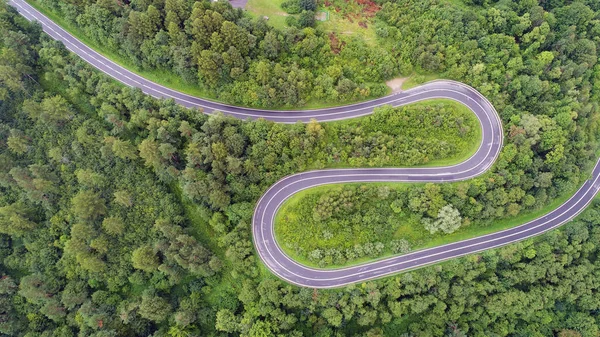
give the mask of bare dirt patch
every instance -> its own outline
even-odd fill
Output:
[[[331,50],[334,54],[339,54],[339,53],[344,46],[346,45],[346,42],[342,41],[339,40],[334,32],[330,32],[329,35]]]
[[[327,12],[323,11],[319,11],[315,16],[315,19],[319,21],[326,21],[327,19]]]
[[[363,8],[363,15],[370,18],[375,16],[377,12],[381,9],[381,6],[380,6],[373,1],[369,0],[359,0],[357,1]]]
[[[379,5],[372,0],[325,0],[324,3],[325,7],[331,9],[337,13],[341,13],[344,19],[352,23],[357,22],[361,28],[367,28],[372,18],[374,18],[377,13],[381,8]]]
[[[386,85],[391,88],[392,92],[394,93],[401,92],[403,83],[409,78],[407,77],[397,77],[399,78],[395,78],[388,81],[386,81]]]

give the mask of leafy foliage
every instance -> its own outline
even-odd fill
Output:
[[[210,96],[230,103],[261,107],[301,106],[310,101],[325,102],[348,102],[385,94],[387,89],[381,82],[397,73],[398,65],[388,51],[369,48],[359,40],[347,42],[348,53],[338,55],[332,52],[328,36],[319,30],[314,30],[316,0],[300,0],[289,4],[289,11],[300,14],[296,17],[290,16],[294,26],[281,31],[268,26],[264,19],[251,19],[239,9],[234,9],[226,2],[175,0],[152,2],[134,1],[130,3],[48,1],[40,0],[39,3],[82,31],[87,37],[109,52],[117,54],[129,63],[140,69],[160,72],[165,71],[176,74],[188,84],[199,88]],[[366,55],[363,59],[354,58],[356,54]]]
[[[39,27],[29,23],[4,4],[0,4],[0,222],[0,334],[19,336],[167,336],[172,335],[325,336],[598,335],[597,267],[599,206],[595,204],[569,226],[533,240],[388,278],[335,290],[299,289],[263,273],[252,247],[250,225],[254,203],[270,184],[287,174],[327,166],[422,164],[461,151],[456,132],[436,139],[459,146],[448,152],[437,143],[423,145],[413,157],[394,141],[413,128],[400,117],[412,109],[385,109],[362,122],[284,126],[263,121],[240,122],[218,115],[212,117],[143,95],[139,90],[125,88],[98,74],[55,42],[41,36]],[[359,41],[339,53],[348,66],[323,62],[331,57],[319,32],[308,29],[285,35],[248,20],[222,3],[166,2],[51,2],[69,19],[84,28],[89,37],[113,46],[142,66],[171,66],[192,82],[200,72],[203,83],[257,105],[301,102],[304,79],[313,76],[312,95],[338,99],[365,96],[364,78],[377,81],[397,65],[442,72],[473,85],[491,99],[505,121],[506,146],[489,174],[458,184],[408,186],[401,192],[378,187],[345,195],[333,209],[322,202],[318,216],[330,220],[361,202],[361,192],[382,203],[380,209],[359,209],[375,219],[382,211],[396,218],[413,214],[435,219],[449,203],[466,219],[484,224],[539,208],[579,183],[596,150],[598,87],[596,2],[544,2],[542,7],[529,1],[480,2],[474,7],[435,1],[385,2],[380,15],[394,51],[366,50]],[[452,108],[435,105],[418,109],[426,119],[445,111],[448,130],[459,131]],[[363,246],[373,252],[386,249],[402,252],[412,244],[400,240]],[[151,253],[148,271],[134,268],[134,251]],[[245,82],[231,80],[236,76],[259,71]],[[196,69],[192,57],[201,57],[204,69]],[[355,138],[371,139],[365,148]]]

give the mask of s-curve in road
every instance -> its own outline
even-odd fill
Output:
[[[294,261],[284,254],[275,241],[273,234],[273,223],[276,210],[283,200],[299,190],[313,186],[335,182],[409,181],[438,181],[436,176],[415,173],[414,175],[402,169],[387,169],[381,170],[371,169],[314,171],[295,175],[285,178],[274,185],[261,199],[256,209],[253,222],[254,239],[261,258],[275,274],[291,283],[312,288],[331,288],[364,281],[474,253],[506,245],[535,236],[555,228],[569,221],[583,210],[593,199],[600,188],[600,161],[594,168],[591,179],[586,181],[580,189],[566,202],[546,215],[522,225],[510,229],[449,244],[346,268],[326,270],[309,268]],[[460,178],[447,173],[455,179],[467,178],[468,176]],[[412,171],[421,169],[409,169]]]
[[[376,278],[505,245],[537,235],[561,225],[573,218],[590,203],[600,188],[600,165],[596,164],[590,179],[565,203],[551,212],[526,224],[506,230],[462,241],[346,268],[329,270],[311,268],[295,262],[284,253],[276,242],[274,234],[274,221],[277,210],[285,200],[299,191],[324,184],[357,182],[449,182],[470,179],[487,171],[496,159],[502,147],[503,137],[502,125],[498,115],[489,101],[474,89],[462,83],[451,81],[434,81],[404,92],[365,102],[346,106],[315,110],[293,111],[273,111],[236,107],[191,96],[166,88],[133,73],[95,52],[22,0],[10,0],[9,3],[28,19],[38,21],[50,36],[63,42],[67,48],[104,73],[129,86],[140,88],[143,92],[158,98],[170,98],[187,107],[202,108],[206,114],[218,111],[241,119],[262,118],[282,123],[306,122],[312,119],[323,121],[334,121],[362,116],[372,113],[375,107],[383,105],[400,106],[428,99],[441,98],[458,101],[473,111],[479,120],[482,133],[482,142],[474,155],[460,164],[444,167],[411,168],[337,169],[310,171],[285,177],[269,188],[259,201],[255,210],[252,227],[254,243],[260,258],[271,271],[279,277],[295,285],[317,288],[332,288]]]

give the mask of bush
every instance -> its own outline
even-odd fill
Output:
[[[390,241],[389,246],[391,251],[395,254],[404,254],[410,251],[411,249],[409,242],[405,239],[398,239],[400,240],[396,240]]]
[[[440,209],[438,213],[437,220],[433,221],[432,219],[428,218],[423,218],[422,222],[424,226],[431,234],[435,234],[436,232],[441,231],[447,234],[452,233],[457,230],[460,226],[462,222],[462,218],[458,210],[452,205],[448,204]]]
[[[281,8],[289,14],[298,14],[304,11],[315,11],[317,7],[316,0],[289,0],[282,3]]]
[[[290,1],[286,1],[281,4],[281,8],[289,14],[297,14],[299,13],[303,10],[300,6],[300,0],[288,0]],[[286,19],[286,23],[290,24],[287,22],[290,17],[288,16]]]
[[[309,11],[313,11],[314,12],[317,8],[317,4],[315,0],[299,0],[299,7],[303,10]]]
[[[291,15],[289,16],[287,16],[285,20],[286,24],[291,27],[299,27],[298,21],[296,17]]]
[[[298,25],[302,28],[309,27],[313,27],[315,24],[315,12],[311,10],[312,11],[310,11],[305,10],[300,13],[300,15],[298,19]]]
[[[322,250],[319,249],[315,249],[309,253],[309,259],[314,262],[317,261],[321,260],[323,258],[323,254]]]

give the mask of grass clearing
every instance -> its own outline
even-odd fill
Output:
[[[417,72],[415,72],[409,76],[407,80],[403,82],[402,88],[403,90],[407,90],[418,86],[424,83],[434,80],[442,79],[444,77],[440,74],[425,74]]]
[[[446,99],[434,99],[406,105],[407,107],[416,106],[420,106],[424,107],[431,106],[435,106],[441,104],[454,108],[463,116],[467,116],[477,123],[477,128],[473,129],[474,137],[470,139],[467,146],[461,147],[461,150],[455,155],[451,157],[431,160],[427,163],[422,165],[414,165],[409,167],[420,167],[445,166],[454,165],[464,161],[473,155],[479,147],[482,137],[482,131],[479,123],[471,111],[465,106],[455,101]],[[353,126],[360,125],[365,119],[361,117],[347,120],[343,120],[323,123],[323,125],[335,124],[345,126]],[[336,165],[329,164],[325,167],[330,168],[346,168],[350,166],[344,163],[334,164]],[[337,142],[336,135],[330,134],[326,142],[331,144]],[[388,165],[384,165],[381,167],[402,167],[391,163]],[[311,168],[315,169],[318,167],[313,167]]]
[[[288,14],[281,8],[281,4],[285,1],[283,0],[248,0],[247,4],[245,8],[251,16],[257,18],[264,17],[268,17],[268,23],[274,27],[278,29],[283,29],[288,26],[285,21]]]
[[[333,6],[322,6],[317,7],[316,13],[327,12],[327,20],[323,21],[316,20],[316,27],[327,33],[335,33],[340,37],[357,37],[362,39],[372,47],[376,44],[377,37],[375,33],[374,24],[375,19],[366,21],[366,27],[360,25],[358,20],[348,19],[343,12],[336,11]],[[286,18],[291,15],[284,11],[281,6],[284,0],[249,0],[245,8],[250,15],[255,18],[268,17],[268,23],[278,29],[283,29],[287,27]],[[358,18],[361,14],[360,7],[353,2],[352,3],[356,5],[351,8]]]
[[[356,37],[365,41],[370,46],[375,46],[377,41],[377,37],[375,33],[374,24],[371,23],[367,24],[367,28],[360,26],[358,21],[351,22],[340,14],[328,7],[320,7],[319,10],[329,12],[329,20],[321,22],[317,24],[320,27],[326,32],[333,32],[334,33],[343,39],[347,37]]]

